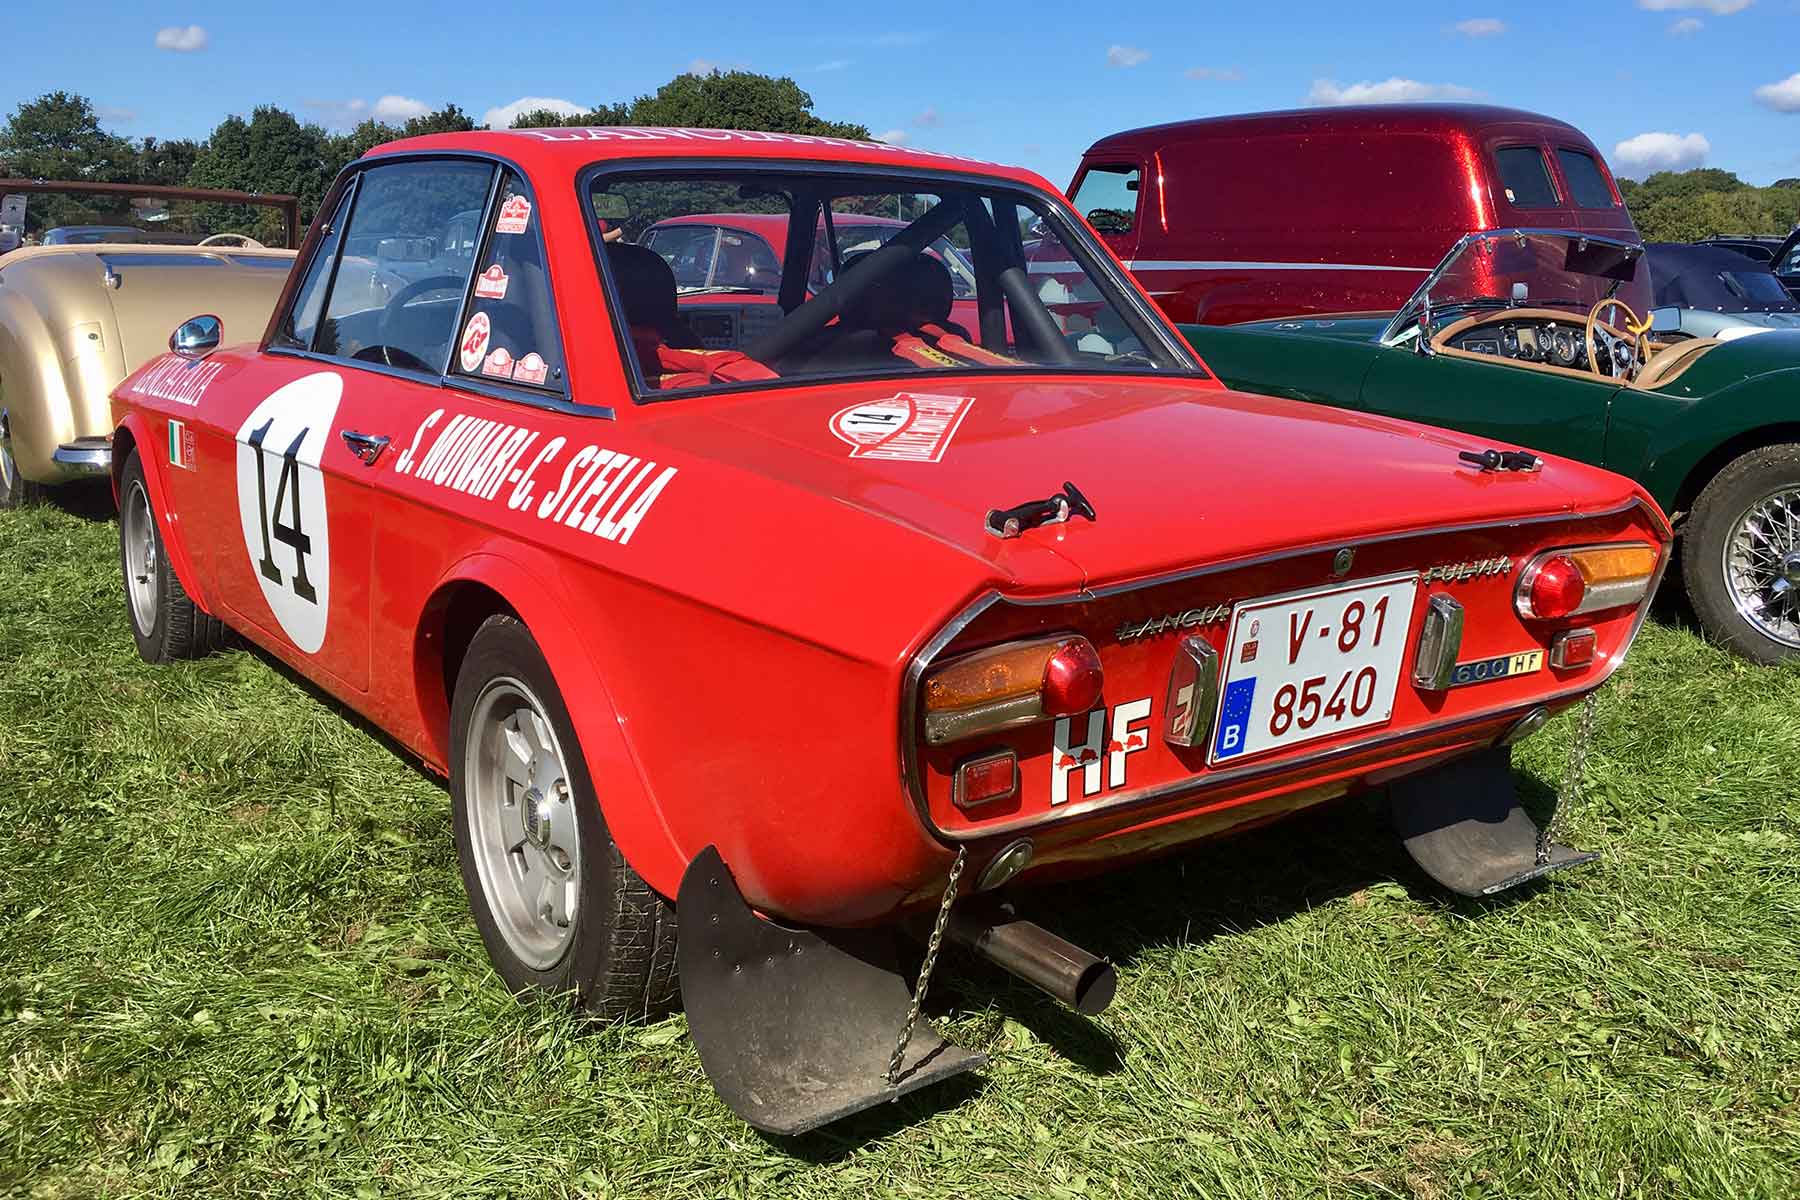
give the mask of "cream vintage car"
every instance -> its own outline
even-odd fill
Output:
[[[205,232],[208,228],[234,229],[233,212],[213,205],[252,205],[279,209],[289,248],[299,241],[296,198],[198,189],[0,180],[0,193],[36,195],[80,192],[112,198],[121,214],[150,216],[98,243],[58,236],[57,244],[23,247],[0,257],[0,509],[19,505],[47,487],[110,474],[110,394],[130,373],[165,351],[172,329],[191,316],[210,313],[221,319],[225,342],[259,340],[287,279],[296,251],[266,246],[247,233]],[[176,217],[171,203],[205,204],[190,217]]]

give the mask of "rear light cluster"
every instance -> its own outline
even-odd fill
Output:
[[[1521,573],[1516,593],[1516,607],[1522,617],[1534,620],[1555,620],[1638,605],[1648,596],[1660,562],[1660,549],[1649,544],[1624,544],[1552,551],[1535,557]]]
[[[999,646],[958,657],[932,672],[924,683],[924,731],[927,744],[940,745],[1052,717],[1085,714],[1098,704],[1103,688],[1103,670],[1098,653],[1085,638],[1071,635]]]

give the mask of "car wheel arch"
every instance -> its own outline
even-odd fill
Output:
[[[559,589],[550,586],[554,562],[529,566],[487,550],[460,561],[441,578],[422,609],[415,627],[413,654],[414,685],[424,733],[423,756],[449,773],[450,715],[458,669],[476,631],[492,616],[505,615],[518,620],[538,643],[574,723],[607,827],[625,860],[657,891],[672,898],[687,861],[668,829],[596,663],[584,639],[556,602]]]
[[[206,613],[216,616],[216,611],[196,572],[184,542],[175,535],[175,526],[164,478],[165,465],[154,455],[141,455],[145,484],[150,493],[151,509],[171,565],[186,594]],[[140,445],[155,446],[158,439],[145,436],[144,419],[140,414],[131,414],[114,430],[110,468],[111,486],[116,510],[122,502],[121,490],[124,468],[131,455]]]
[[[1725,468],[1744,455],[1769,446],[1787,443],[1800,443],[1800,422],[1766,424],[1744,430],[1720,442],[1705,453],[1684,472],[1668,507],[1670,515],[1689,512],[1704,489]]]

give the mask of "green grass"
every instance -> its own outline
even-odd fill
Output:
[[[1363,804],[1348,803],[1157,863],[1025,897],[1030,914],[1120,963],[1121,995],[1110,1013],[1090,1023],[956,955],[933,991],[932,1019],[994,1059],[980,1080],[902,1103],[791,1145],[760,1138],[732,1117],[709,1089],[680,1017],[648,1027],[590,1027],[549,1005],[518,1006],[491,972],[464,906],[443,789],[259,656],[241,650],[167,669],[140,664],[124,621],[113,525],[51,507],[0,515],[0,1194],[55,1196],[427,1195],[552,1196],[1669,1196],[1793,1197],[1800,1189],[1800,672],[1749,668],[1680,630],[1653,624],[1603,699],[1589,800],[1573,815],[1571,841],[1604,853],[1600,864],[1501,904],[1449,903],[1423,883]],[[1566,717],[1520,750],[1518,766],[1544,788],[1558,782],[1572,724]]]

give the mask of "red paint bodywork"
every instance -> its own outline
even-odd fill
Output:
[[[651,404],[634,402],[574,179],[598,160],[679,157],[800,160],[995,177],[1054,194],[1030,173],[873,145],[703,131],[554,131],[429,136],[378,150],[488,154],[515,164],[534,184],[575,402],[614,409],[613,419],[508,401],[448,379],[410,379],[249,345],[214,354],[223,369],[196,407],[164,402],[126,382],[114,397],[119,454],[139,448],[174,564],[195,600],[392,735],[438,772],[448,771],[448,689],[469,617],[510,608],[541,644],[572,715],[610,831],[626,857],[657,891],[672,896],[689,859],[716,843],[750,901],[762,911],[823,925],[873,922],[940,890],[957,842],[971,844],[971,877],[1022,829],[1033,831],[1041,873],[1087,871],[1280,813],[1485,745],[1534,705],[1566,703],[1603,682],[1623,656],[1642,614],[1630,608],[1598,620],[1601,656],[1594,666],[1428,696],[1403,679],[1394,719],[1381,729],[1218,771],[1160,741],[1173,634],[1121,644],[1112,632],[1124,620],[1328,583],[1335,550],[1355,547],[1354,579],[1503,553],[1514,558],[1513,574],[1441,586],[1468,606],[1471,654],[1545,647],[1553,629],[1524,626],[1510,607],[1516,564],[1541,548],[1616,539],[1668,543],[1668,524],[1642,490],[1617,475],[1555,459],[1534,475],[1483,475],[1456,461],[1473,439],[1380,418],[1224,391],[1210,378],[986,373],[930,376],[930,390],[972,397],[967,416],[939,463],[852,458],[829,424],[844,406],[893,395],[894,380],[794,384]],[[917,737],[917,681],[926,659],[1052,629],[1086,633],[1106,664],[1105,703],[1150,696],[1150,742],[1126,787],[1050,812],[1048,724],[929,751]],[[238,512],[235,435],[253,408],[282,385],[326,370],[343,376],[343,397],[319,463],[330,510],[330,624],[315,654],[286,638],[260,593]],[[628,542],[610,541],[535,515],[585,447],[601,447],[679,470]],[[531,430],[534,450],[488,501],[426,480],[415,465],[458,415]],[[999,744],[1019,750],[1022,789],[998,810],[970,817],[947,802],[952,763]],[[1065,478],[1079,482],[1099,516],[1000,539],[983,530],[988,507],[1052,493]],[[164,447],[171,417],[198,430],[195,470],[170,467]],[[368,468],[337,435],[347,429],[392,437],[392,451]]]
[[[1136,166],[1143,173],[1133,230],[1103,237],[1170,317],[1180,323],[1225,324],[1299,314],[1397,310],[1462,235],[1495,228],[1573,228],[1637,241],[1637,233],[1600,151],[1570,124],[1528,112],[1487,106],[1406,104],[1339,107],[1217,117],[1125,131],[1100,139],[1086,153],[1068,192],[1074,197],[1089,169],[1102,165]],[[1493,151],[1514,145],[1541,149],[1559,197],[1556,207],[1526,208],[1511,203],[1499,179]],[[1589,153],[1599,167],[1615,203],[1607,209],[1576,207],[1556,149]]]

